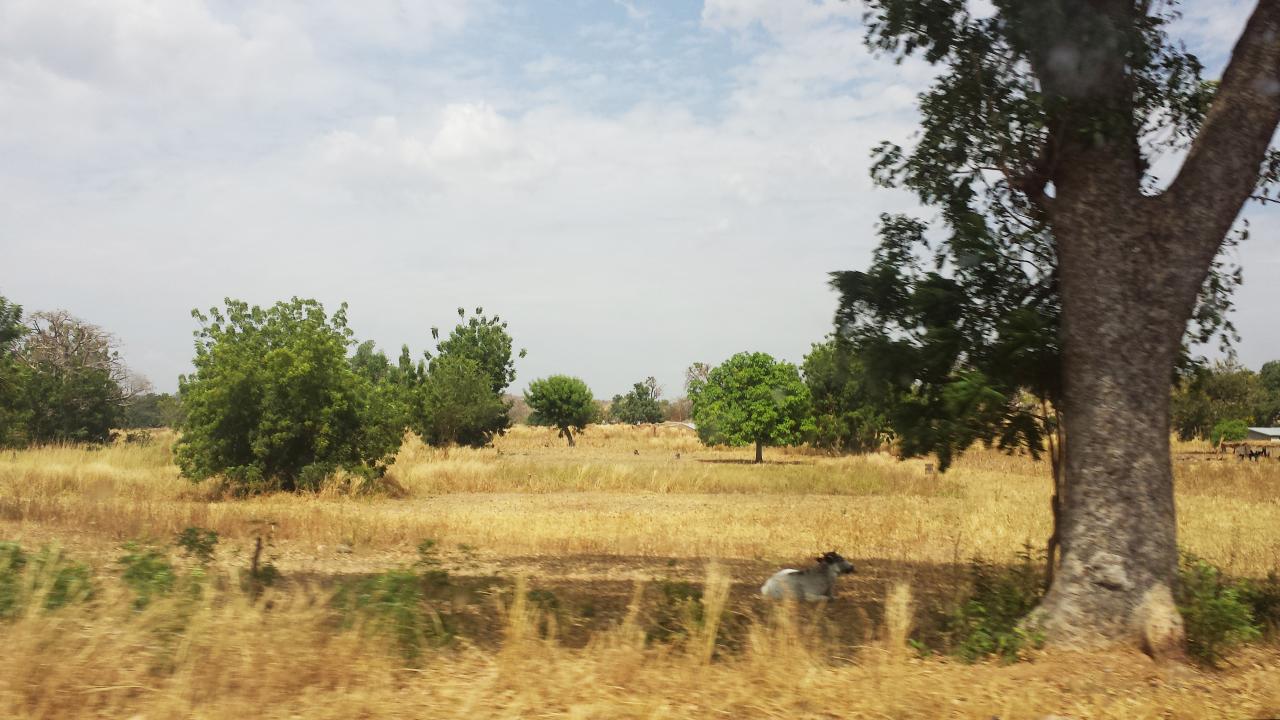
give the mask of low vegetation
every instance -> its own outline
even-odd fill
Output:
[[[433,448],[411,438],[387,472],[405,495],[357,494],[336,479],[307,494],[274,492],[236,500],[214,480],[192,485],[173,464],[170,432],[152,433],[150,443],[45,447],[0,456],[0,634],[0,716],[57,717],[79,714],[346,717],[368,710],[449,717],[532,714],[645,717],[660,711],[674,717],[800,715],[1018,717],[1052,713],[1090,717],[1262,715],[1280,702],[1280,688],[1266,669],[1280,662],[1273,644],[1280,590],[1276,581],[1279,463],[1212,460],[1207,445],[1182,445],[1177,470],[1186,549],[1182,605],[1198,670],[1173,684],[1142,655],[1045,655],[1019,622],[1041,593],[1043,578],[1035,544],[1048,535],[1046,463],[981,449],[965,454],[945,477],[926,473],[923,463],[882,456],[834,457],[801,448],[777,450],[765,466],[753,466],[751,448],[704,448],[687,428],[589,426],[570,451],[552,428],[514,428],[489,448]],[[831,604],[780,611],[758,598],[759,584],[774,571],[832,547],[858,562]],[[1108,692],[1124,694],[1130,704],[1115,707]]]

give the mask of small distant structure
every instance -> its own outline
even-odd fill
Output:
[[[678,427],[692,430],[696,430],[696,426],[693,422],[670,421],[665,421],[657,425],[661,427]]]
[[[1249,427],[1246,440],[1251,442],[1274,443],[1280,444],[1280,427]]]
[[[1249,427],[1246,438],[1239,441],[1221,441],[1218,447],[1218,454],[1232,454],[1241,459],[1256,460],[1263,458],[1280,457],[1280,427]]]

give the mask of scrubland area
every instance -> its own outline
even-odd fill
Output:
[[[1065,654],[1026,649],[1016,665],[986,659],[971,665],[932,650],[947,639],[943,618],[971,580],[974,559],[992,567],[1019,565],[1019,554],[1042,547],[1050,531],[1048,463],[975,448],[943,476],[885,454],[837,458],[805,450],[768,450],[764,466],[751,465],[752,449],[705,448],[684,428],[596,426],[569,448],[549,429],[518,427],[486,449],[433,449],[409,438],[384,482],[372,489],[338,479],[319,493],[232,497],[213,480],[195,484],[179,476],[170,454],[173,435],[161,430],[147,442],[41,448],[0,454],[0,539],[8,542],[0,556],[0,660],[0,717],[572,717],[576,718],[833,717],[1263,717],[1280,715],[1280,650],[1270,638],[1235,649],[1216,666],[1157,665],[1138,653]],[[1236,577],[1261,578],[1280,567],[1280,462],[1217,459],[1204,444],[1175,447],[1181,546]],[[829,605],[770,607],[756,596],[760,583],[779,567],[800,565],[833,548],[857,565]],[[217,533],[207,555],[175,547],[175,537],[191,526]]]

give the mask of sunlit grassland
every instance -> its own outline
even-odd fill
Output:
[[[763,466],[750,465],[751,449],[706,449],[684,428],[590,428],[576,448],[569,448],[550,430],[518,427],[491,448],[437,450],[409,438],[389,474],[406,496],[350,495],[336,490],[301,496],[277,494],[239,500],[222,497],[212,481],[197,485],[181,477],[170,459],[171,434],[162,433],[149,445],[117,445],[103,449],[53,447],[0,454],[0,520],[8,536],[67,533],[110,541],[168,536],[190,525],[209,527],[229,538],[250,538],[269,526],[278,542],[304,549],[346,543],[365,549],[409,550],[423,537],[437,538],[446,548],[464,544],[488,553],[529,555],[577,553],[653,556],[786,559],[806,556],[818,548],[836,548],[853,556],[933,562],[962,561],[975,556],[997,561],[1010,559],[1028,543],[1041,546],[1050,532],[1048,467],[1045,462],[985,449],[970,451],[946,475],[927,474],[925,460],[899,461],[886,454],[834,458],[805,450],[770,449]],[[1263,574],[1280,563],[1280,462],[1244,462],[1181,454],[1176,462],[1181,545],[1238,573]]]
[[[834,548],[858,562],[877,563],[876,577],[854,576],[872,602],[885,604],[891,583],[906,579],[921,596],[932,579],[919,567],[957,567],[973,557],[1010,562],[1027,544],[1041,548],[1050,531],[1048,463],[977,447],[944,475],[926,472],[926,460],[899,461],[889,454],[835,458],[808,450],[769,449],[764,466],[751,465],[752,449],[703,448],[689,431],[677,428],[591,427],[571,449],[550,430],[520,427],[489,448],[437,450],[409,438],[389,474],[391,492],[353,493],[338,484],[317,494],[229,498],[215,482],[191,483],[171,464],[172,433],[158,433],[150,444],[119,444],[105,448],[55,447],[0,453],[0,539],[57,547],[92,566],[98,589],[92,600],[54,612],[28,612],[0,627],[0,717],[460,717],[694,718],[715,717],[1098,717],[1259,717],[1280,711],[1280,652],[1267,644],[1245,649],[1219,671],[1164,668],[1137,654],[1041,655],[1014,667],[919,659],[901,645],[920,608],[900,596],[869,621],[856,644],[832,641],[830,618],[861,614],[847,607],[772,616],[740,600],[766,569]],[[423,538],[436,539],[442,564],[453,575],[502,578],[507,583],[464,608],[498,622],[487,645],[465,637],[409,666],[380,639],[335,625],[327,579],[408,566]],[[1180,445],[1175,463],[1182,546],[1240,575],[1262,575],[1280,566],[1280,463],[1214,459],[1203,446]],[[134,539],[164,545],[188,525],[212,528],[222,536],[205,593],[195,603],[174,596],[137,612],[119,578],[120,545]],[[747,568],[734,598],[708,609],[747,628],[731,651],[700,625],[674,646],[645,643],[640,591],[667,573],[713,588],[728,581],[729,567]],[[554,574],[588,594],[597,580],[635,585],[635,609],[578,648],[560,642],[523,598]],[[293,584],[253,599],[238,584],[257,536],[267,539],[270,557]]]

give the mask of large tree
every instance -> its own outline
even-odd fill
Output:
[[[200,326],[196,333],[195,373],[180,379],[180,395],[186,415],[176,450],[177,464],[193,481],[221,475],[242,491],[317,489],[328,474],[339,468],[368,476],[380,474],[393,460],[403,436],[402,418],[377,401],[374,384],[346,355],[354,335],[347,325],[345,304],[330,317],[318,301],[294,298],[265,309],[227,298],[224,310],[192,311]]]
[[[20,445],[25,442],[27,418],[26,407],[22,401],[25,378],[24,366],[19,362],[18,355],[21,339],[27,330],[22,323],[22,308],[0,295],[0,447]]]
[[[688,391],[692,406],[692,417],[703,443],[737,446],[755,445],[755,463],[762,463],[764,446],[798,445],[811,436],[814,430],[811,396],[796,366],[761,352],[741,352],[712,369],[698,363],[690,369]]]
[[[1173,4],[1136,0],[994,0],[994,13],[975,15],[959,0],[868,0],[870,46],[898,54],[920,53],[944,69],[921,99],[923,131],[914,150],[883,146],[877,169],[882,178],[907,185],[927,204],[939,206],[950,228],[985,225],[989,234],[1030,217],[1032,234],[1046,231],[1054,257],[1014,256],[1017,263],[1053,263],[1062,304],[1060,321],[1066,473],[1070,485],[1063,506],[1061,567],[1037,617],[1051,642],[1076,645],[1135,640],[1153,653],[1178,652],[1184,635],[1172,594],[1178,560],[1169,443],[1169,383],[1182,348],[1182,338],[1212,266],[1243,205],[1256,191],[1280,111],[1280,0],[1259,1],[1218,84],[1202,82],[1199,62],[1165,35]],[[1157,154],[1184,148],[1187,156],[1164,190],[1150,169]]]
[[[27,318],[19,359],[25,366],[24,392],[28,440],[39,442],[102,442],[110,438],[111,430],[123,424],[125,407],[132,398],[149,390],[149,384],[127,367],[119,351],[119,340],[103,329],[60,310],[34,313]]]
[[[645,381],[634,384],[632,390],[625,395],[615,395],[609,407],[609,413],[612,419],[626,424],[659,423],[664,419],[664,411],[659,399],[661,395],[661,389],[654,377],[649,377]]]
[[[588,425],[598,419],[599,411],[591,391],[585,382],[578,378],[562,375],[554,375],[547,378],[533,380],[524,394],[524,398],[532,410],[529,424],[556,427],[561,437],[565,437],[570,447],[575,445],[574,430],[580,432]]]

